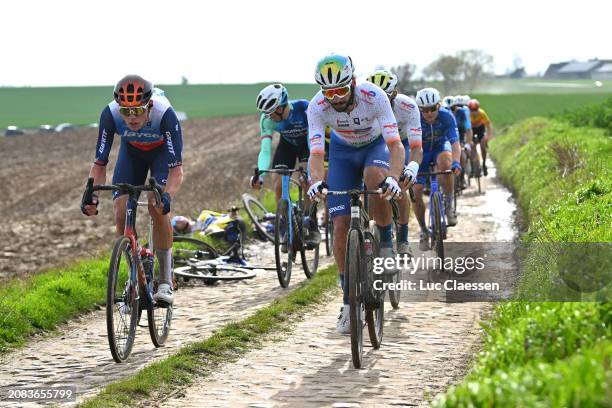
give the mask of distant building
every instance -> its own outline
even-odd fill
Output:
[[[599,67],[593,72],[591,77],[592,79],[603,80],[612,80],[612,62],[608,62],[603,64]]]
[[[557,74],[559,70],[560,69],[567,64],[569,63],[567,62],[563,62],[559,63],[556,63],[550,64],[545,73],[544,72],[544,77],[547,78],[558,78]]]
[[[605,77],[604,79],[612,79],[612,61],[606,60],[593,59],[585,62],[579,61],[573,61],[550,64],[544,75],[545,78],[558,79],[601,79],[601,77]]]
[[[520,79],[526,77],[526,72],[524,68],[525,67],[521,67],[516,69],[508,75],[509,78],[514,79]]]

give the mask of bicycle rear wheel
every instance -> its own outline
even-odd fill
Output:
[[[333,254],[333,226],[331,223],[331,219],[327,210],[326,208],[325,219],[324,217],[325,223],[325,239],[326,255],[329,256]]]
[[[170,331],[173,312],[173,308],[172,305],[158,305],[151,302],[147,302],[147,315],[149,332],[152,342],[156,347],[160,347],[164,346]],[[156,293],[160,279],[160,269],[158,259],[155,255],[154,259],[153,274],[152,281],[147,284],[148,288],[152,293]]]
[[[118,363],[126,360],[131,352],[134,343],[139,314],[139,307],[138,284],[131,281],[131,272],[134,267],[132,249],[130,239],[126,237],[119,237],[115,242],[110,260],[108,276],[106,304],[106,312],[107,334],[110,349],[113,359]]]
[[[175,236],[173,239],[173,262],[174,266],[183,266],[187,265],[189,260],[196,261],[214,259],[218,257],[219,255],[216,249],[209,244],[196,238],[187,236]]]
[[[364,265],[363,242],[359,231],[355,229],[350,229],[347,241],[345,272],[345,279],[348,279],[350,312],[351,346],[351,350],[353,365],[357,369],[361,368],[363,356],[363,323],[365,307],[364,303],[363,286],[364,272],[363,274]]]
[[[267,230],[266,225],[265,216],[270,213],[257,199],[248,193],[244,193],[242,196],[242,200],[246,211],[254,224],[255,228],[262,238],[271,242],[274,242],[274,236]]]
[[[204,283],[215,283],[219,281],[236,281],[254,278],[257,274],[252,270],[228,264],[214,264],[200,263],[175,268],[174,273],[175,275],[190,279],[196,279],[204,281]]]
[[[434,212],[433,217],[434,221],[433,225],[434,229],[432,239],[433,241],[432,246],[435,251],[437,256],[444,262],[444,248],[443,237],[444,239],[442,208],[442,195],[439,191],[433,194],[433,203],[432,207]]]
[[[385,290],[374,290],[374,280],[386,276],[382,275],[375,276],[373,270],[374,262],[374,258],[379,256],[378,240],[368,230],[364,234],[364,242],[369,242],[370,251],[364,251],[364,255],[362,263],[363,267],[365,289],[367,292],[368,301],[365,310],[365,319],[368,326],[368,332],[371,343],[374,349],[379,349],[382,342],[384,318],[384,306]],[[398,276],[397,272],[394,276]]]
[[[304,235],[304,229],[305,227],[302,222],[300,225],[300,229],[302,233],[300,240],[300,254],[303,268],[305,276],[309,279],[311,279],[317,271],[319,262],[319,250],[320,245],[316,245],[313,249],[307,249],[303,239]],[[317,223],[316,215],[309,221]],[[293,224],[297,226],[297,222]],[[318,225],[317,228],[318,231]]]
[[[289,204],[287,200],[281,199],[278,203],[276,215],[274,236],[275,254],[275,258],[277,274],[280,285],[284,288],[288,287],[291,277],[292,266],[294,255],[293,243],[289,239],[289,223],[291,222],[289,216]],[[292,232],[295,236],[295,227]],[[282,250],[286,248],[286,253]]]

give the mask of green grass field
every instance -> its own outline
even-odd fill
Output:
[[[482,85],[482,93],[476,93],[471,96],[479,98],[496,126],[505,126],[525,117],[555,113],[567,108],[571,108],[599,102],[612,95],[612,89],[606,85],[598,89],[589,81],[546,82],[539,80],[493,80]],[[42,124],[56,125],[63,122],[78,124],[88,124],[98,121],[101,110],[111,100],[112,86],[102,87],[13,88],[0,88],[0,129],[12,124],[25,128],[35,128]],[[190,118],[255,114],[254,102],[258,92],[266,84],[238,84],[234,85],[160,85],[172,102],[176,110],[185,111]],[[313,84],[286,84],[292,99],[304,98],[310,99],[318,89]],[[536,85],[543,83],[548,86]]]

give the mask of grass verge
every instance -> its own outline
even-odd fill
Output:
[[[546,297],[560,289],[558,261],[535,252],[523,272],[515,301],[497,305],[491,319],[482,326],[487,334],[483,351],[477,355],[472,368],[465,380],[434,401],[436,407],[509,406],[552,406],[593,407],[606,406],[612,398],[612,306],[611,302],[530,302],[539,295]],[[495,139],[491,144],[491,151],[502,179],[514,189],[529,224],[529,230],[522,238],[524,243],[612,242],[612,162],[612,140],[603,129],[579,128],[562,121],[539,118],[532,118],[512,127],[506,134]],[[584,267],[571,271],[577,275],[589,273]],[[595,297],[585,296],[590,301]]]
[[[0,354],[5,353],[16,347],[22,346],[35,334],[55,330],[57,326],[82,313],[92,310],[98,305],[105,304],[108,268],[110,254],[108,253],[94,259],[79,261],[68,267],[55,268],[37,275],[23,279],[13,279],[0,288]],[[226,250],[229,244],[223,240],[207,236],[202,239],[221,251]]]
[[[261,309],[251,316],[241,321],[228,324],[206,340],[184,347],[175,355],[150,365],[132,376],[109,385],[97,396],[81,405],[88,408],[101,407],[121,407],[138,405],[142,400],[167,396],[178,388],[191,384],[195,379],[205,377],[222,364],[237,360],[241,356],[261,344],[266,337],[272,334],[287,330],[287,324],[301,317],[310,310],[309,306],[322,301],[330,291],[337,287],[337,269],[333,266],[318,272],[312,280],[303,283],[283,298],[278,299],[268,306]]]

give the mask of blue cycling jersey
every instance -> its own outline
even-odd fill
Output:
[[[424,152],[443,149],[445,142],[454,143],[459,140],[457,125],[454,115],[450,111],[445,108],[440,108],[436,120],[431,124],[427,122],[421,112],[422,138],[422,145]]]
[[[461,107],[460,107],[456,109],[455,108],[454,114],[459,132],[462,134],[466,131],[470,129],[471,129],[471,123],[469,114],[466,114],[465,110]]]
[[[308,101],[303,99],[298,100],[292,100],[288,102],[291,108],[290,112],[286,120],[276,122],[262,114],[260,118],[260,123],[261,137],[272,137],[273,132],[277,132],[288,142],[295,146],[302,145],[307,143],[308,127],[308,122],[306,112],[308,105]]]

